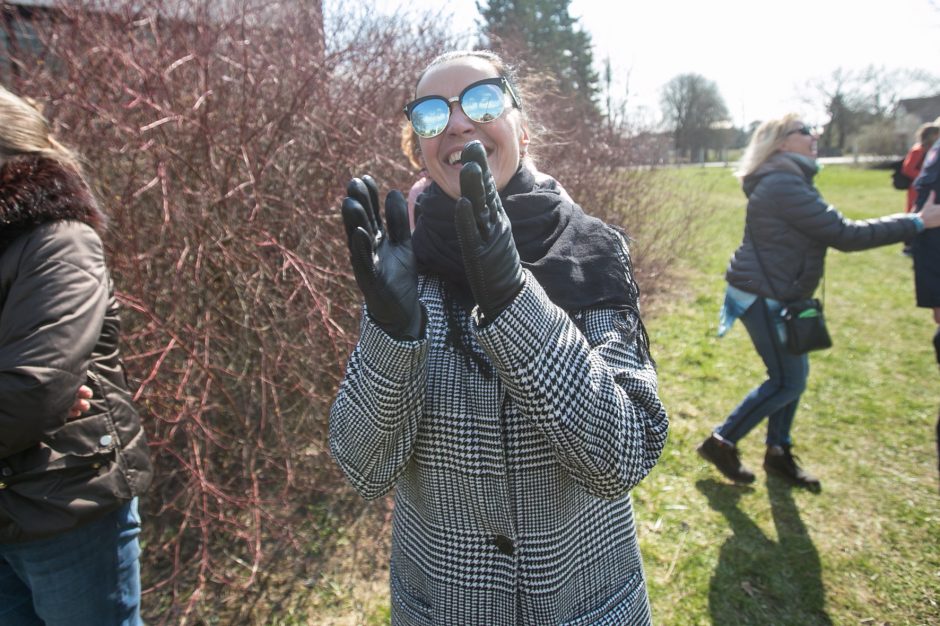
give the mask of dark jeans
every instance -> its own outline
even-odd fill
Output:
[[[790,431],[800,397],[805,388],[809,372],[808,355],[792,355],[786,349],[783,322],[779,315],[780,305],[759,297],[740,318],[747,330],[758,353],[766,366],[767,380],[752,390],[715,432],[726,440],[735,443],[741,439],[766,417],[768,418],[767,445],[791,445]]]
[[[0,544],[0,623],[4,626],[135,626],[142,624],[139,614],[140,585],[138,537],[140,526],[136,498],[100,519],[52,538],[22,543]]]

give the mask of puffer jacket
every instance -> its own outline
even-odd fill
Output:
[[[54,536],[103,516],[145,490],[152,476],[144,433],[129,394],[118,347],[120,324],[111,281],[105,265],[103,247],[94,227],[102,225],[102,217],[82,180],[51,159],[25,155],[8,160],[0,170],[0,544]],[[74,420],[67,417],[79,386],[84,383],[94,391],[90,409]]]
[[[743,179],[743,189],[748,199],[745,230],[742,243],[731,258],[726,273],[728,283],[744,291],[764,297],[787,301],[811,297],[818,285],[823,273],[826,251],[829,246],[842,251],[857,251],[903,241],[912,237],[918,232],[914,216],[902,213],[870,220],[849,220],[832,206],[827,204],[812,183],[818,167],[811,161],[793,153],[776,153],[754,172]]]

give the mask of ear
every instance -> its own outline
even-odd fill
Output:
[[[520,154],[523,156],[527,155],[528,147],[530,141],[529,130],[527,125],[524,121],[520,126],[519,138]]]

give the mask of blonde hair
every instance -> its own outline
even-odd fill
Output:
[[[38,108],[25,99],[14,94],[0,84],[0,154],[7,157],[29,154],[40,155],[54,160],[75,172],[87,184],[77,155],[53,137],[49,124]]]
[[[753,134],[735,171],[734,175],[741,179],[757,170],[766,160],[780,149],[785,141],[793,123],[802,117],[794,113],[788,113],[781,118],[768,120],[760,124]]]
[[[417,135],[414,131],[410,121],[406,120],[401,129],[401,140],[400,145],[403,152],[412,166],[419,170],[425,167],[420,154],[420,148]]]

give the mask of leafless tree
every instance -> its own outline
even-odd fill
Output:
[[[689,73],[679,75],[670,80],[662,89],[661,102],[664,118],[673,131],[676,152],[692,155],[696,150],[707,147],[711,125],[729,118],[727,108],[715,83],[698,74]]]
[[[320,508],[338,511],[354,500],[327,452],[326,416],[358,327],[360,308],[337,207],[350,177],[369,171],[385,187],[408,188],[415,175],[400,152],[401,104],[409,99],[418,69],[452,42],[431,17],[417,22],[371,15],[365,6],[324,20],[321,0],[271,3],[260,0],[142,0],[138,2],[63,2],[33,13],[28,26],[39,46],[8,47],[10,88],[41,101],[59,134],[84,155],[91,178],[112,220],[105,241],[124,312],[124,339],[128,370],[150,439],[157,471],[155,484],[144,501],[144,578],[150,623],[190,624],[221,616],[228,597],[227,622],[243,622],[271,576],[291,567],[315,567],[317,552],[330,543],[335,517],[314,514]],[[629,141],[583,119],[564,97],[544,98],[537,88],[545,125],[558,131],[544,136],[542,162],[589,211],[623,225],[637,240],[637,258],[651,292],[668,256],[681,249],[673,231],[659,233],[654,208],[664,206],[664,191],[629,165],[637,156]]]

